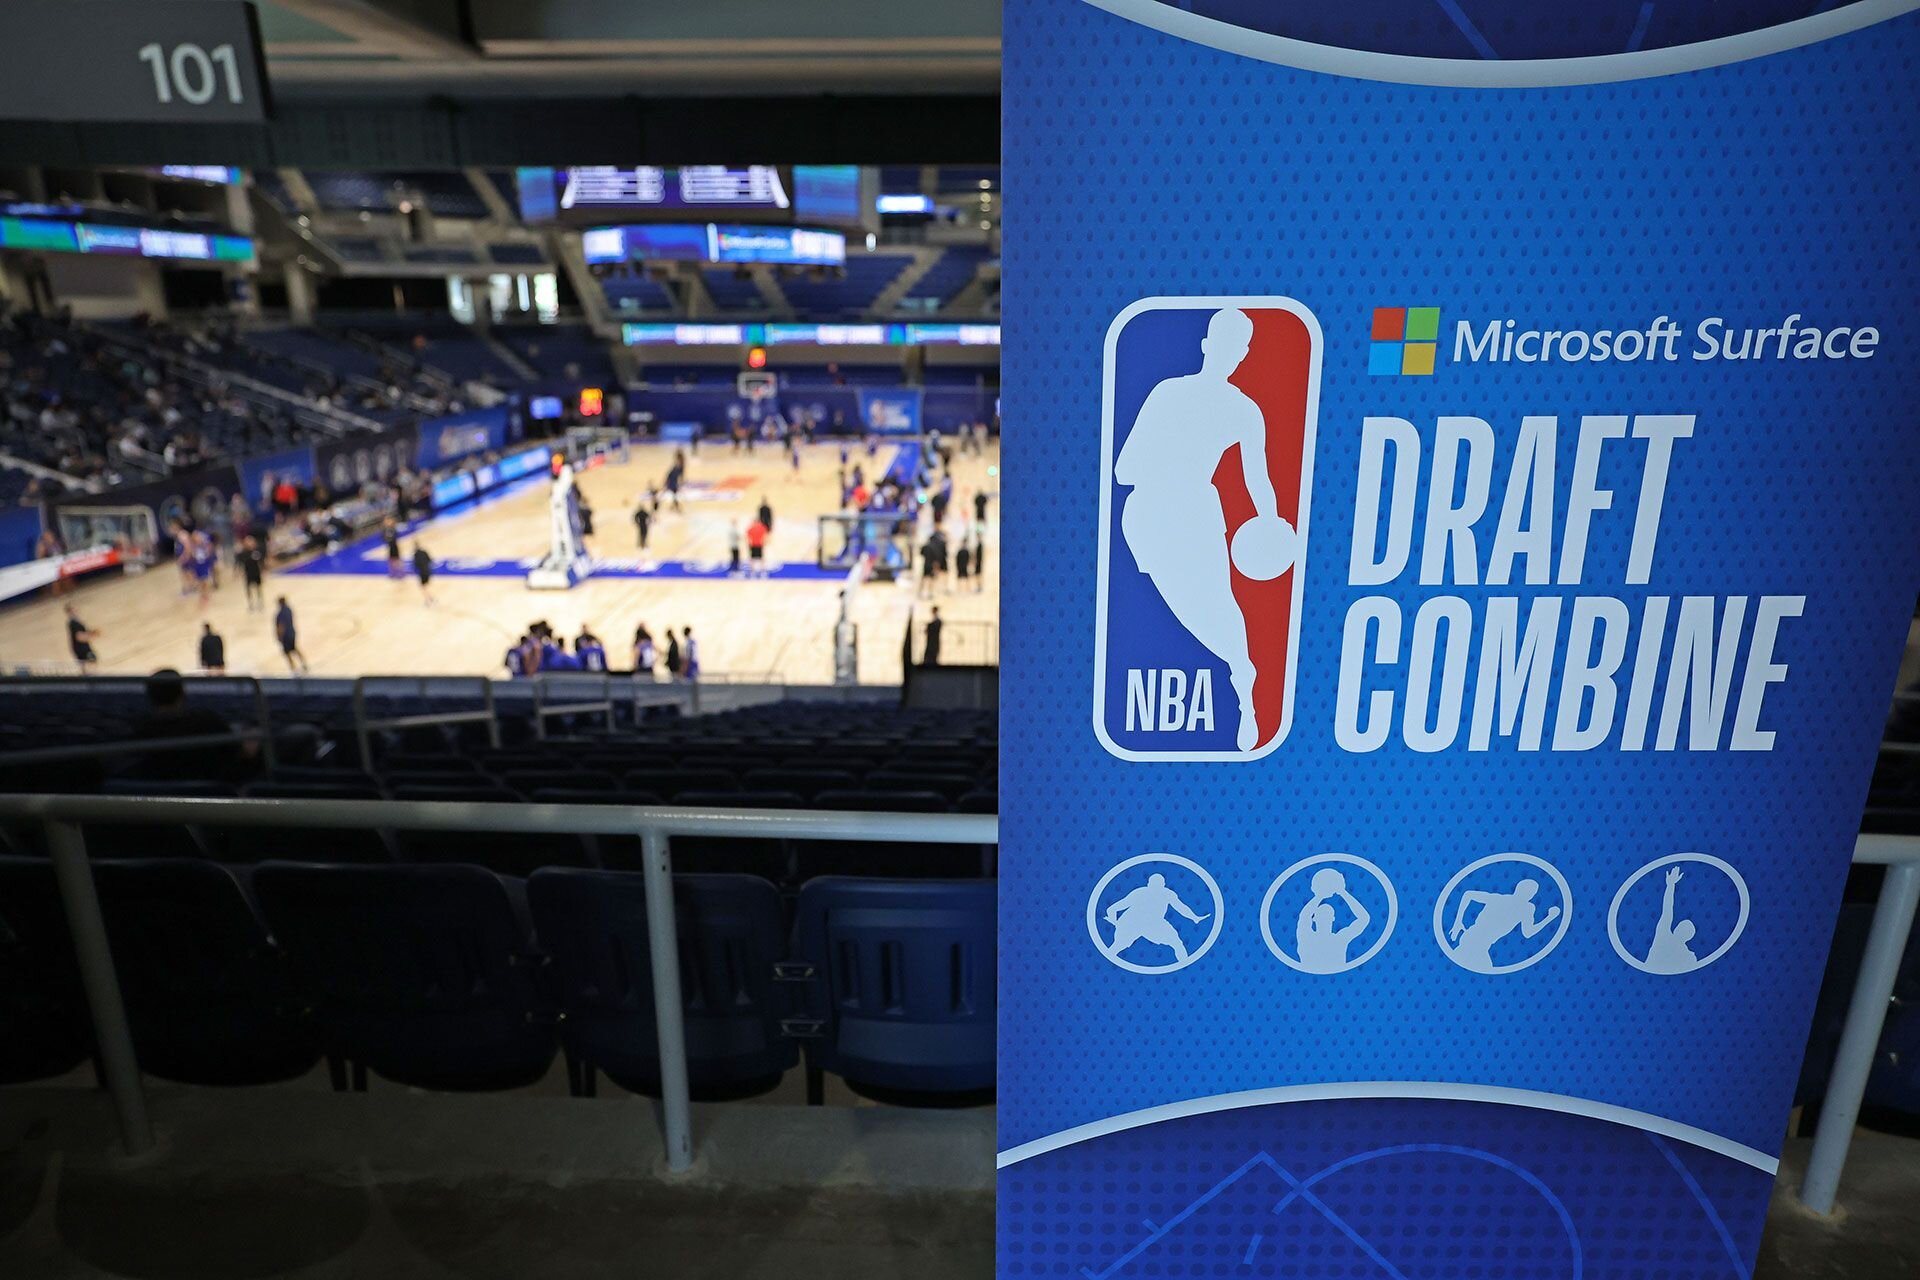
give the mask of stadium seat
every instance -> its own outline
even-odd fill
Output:
[[[810,800],[823,791],[855,789],[857,781],[853,774],[844,769],[811,768],[805,769],[771,767],[754,769],[747,772],[743,781],[749,789],[793,792]]]
[[[874,1100],[929,1105],[970,1105],[990,1099],[995,1079],[997,896],[993,881],[971,880],[909,882],[825,877],[804,885],[799,894],[794,961],[811,969],[806,1015],[818,1025],[818,1036],[807,1041],[810,1101],[819,1101],[819,1072],[837,1073],[857,1092]]]
[[[91,1050],[91,1033],[71,943],[49,862],[35,858],[0,858],[0,1084],[21,1083],[65,1074],[87,1060]]]
[[[297,1078],[321,1060],[320,1039],[305,997],[293,984],[282,956],[231,870],[203,860],[157,860],[95,863],[95,879],[141,1069],[175,1082],[205,1085],[253,1085]]]
[[[269,862],[255,873],[254,889],[274,935],[286,949],[295,975],[315,997],[315,1011],[327,1049],[353,1065],[355,1087],[364,1088],[366,1071],[398,1083],[443,1091],[518,1088],[544,1078],[557,1052],[553,1007],[540,982],[531,940],[504,880],[475,866],[345,867]]]
[[[784,955],[786,931],[779,894],[766,880],[740,875],[680,875],[673,878],[689,1074],[693,1096],[704,1101],[751,1096],[772,1089],[799,1058],[793,1042],[782,1037],[785,992],[775,981],[775,964]],[[629,1091],[657,1096],[661,1086],[644,877],[634,872],[548,871],[537,872],[528,882],[529,905],[543,949],[551,957],[563,1019],[561,1027],[574,1093],[592,1096],[596,1071]]]
[[[997,814],[999,810],[997,793],[992,790],[974,790],[966,793],[959,797],[955,804],[955,811],[960,813],[979,814]]]

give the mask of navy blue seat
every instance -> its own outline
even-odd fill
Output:
[[[970,1105],[988,1100],[994,1087],[997,959],[997,885],[987,880],[922,881],[822,878],[803,885],[798,900],[794,960],[811,968],[807,1014],[819,1022],[819,1036],[808,1041],[810,1102],[819,1100],[819,1071],[839,1074],[857,1092],[877,1100],[927,1105]]]
[[[799,1060],[795,1044],[781,1035],[787,988],[775,983],[775,965],[785,954],[786,929],[778,891],[764,879],[741,875],[677,875],[673,882],[690,1085],[695,1098],[709,1101],[766,1093]],[[545,870],[529,878],[528,900],[542,948],[551,957],[573,1092],[591,1097],[597,1072],[630,1091],[657,1097],[661,1087],[644,876],[634,872]]]
[[[751,789],[793,792],[810,800],[823,791],[856,789],[857,781],[853,774],[844,769],[766,767],[747,771],[744,780],[746,787]]]
[[[19,1083],[66,1074],[89,1057],[91,1034],[70,939],[49,862],[36,858],[0,858],[0,1084]]]
[[[199,1085],[253,1085],[297,1078],[321,1060],[320,1038],[305,995],[294,984],[280,952],[231,871],[206,860],[97,861],[95,879],[141,1069],[160,1078]]]
[[[274,935],[286,950],[295,976],[311,994],[327,1050],[352,1064],[356,1087],[364,1087],[366,1071],[399,1083],[443,1091],[518,1088],[545,1077],[558,1050],[553,1004],[540,982],[531,939],[502,878],[476,866],[345,867],[270,862],[256,870],[253,887]]]
[[[999,810],[997,793],[992,790],[974,790],[961,795],[955,803],[955,811],[960,813],[977,814],[997,814]]]

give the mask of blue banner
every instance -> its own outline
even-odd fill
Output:
[[[1517,1],[1324,7],[1140,0],[1009,0],[1004,28],[1007,462],[1005,646],[1001,857],[999,1275],[1007,1277],[1224,1275],[1698,1280],[1751,1273],[1822,968],[1920,575],[1920,459],[1909,443],[1920,343],[1905,237],[1920,220],[1916,118],[1920,20],[1909,5],[1592,4],[1577,23],[1544,23]]]
[[[39,504],[0,509],[0,567],[35,559],[38,553],[38,543],[43,531],[42,511]]]
[[[272,507],[272,490],[283,480],[291,481],[297,488],[311,486],[315,475],[313,449],[307,445],[273,454],[241,460],[238,465],[241,482],[241,491],[256,513],[263,514]]]
[[[446,416],[421,420],[418,426],[418,469],[434,470],[474,454],[503,449],[507,443],[509,410],[505,404]]]
[[[880,434],[919,434],[921,430],[922,393],[920,388],[864,388],[858,388],[861,417],[868,431]]]

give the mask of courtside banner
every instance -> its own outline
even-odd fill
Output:
[[[1920,454],[1911,446],[1920,351],[1913,228],[1920,224],[1920,5],[1594,1],[1551,21],[1521,0],[1285,5],[1216,0],[1008,0],[1004,36],[1006,517],[1000,887],[999,1275],[1708,1280],[1751,1273],[1853,843],[1920,578]]]

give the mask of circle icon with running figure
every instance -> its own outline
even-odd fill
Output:
[[[1572,893],[1563,875],[1544,860],[1522,853],[1500,853],[1475,861],[1452,876],[1436,903],[1433,923],[1435,936],[1443,952],[1457,965],[1477,974],[1498,975],[1520,971],[1540,962],[1558,946],[1567,933],[1572,911]]]
[[[1728,953],[1744,932],[1752,908],[1748,887],[1736,869],[1723,859],[1700,853],[1683,853],[1660,858],[1641,867],[1618,889],[1608,913],[1608,932],[1613,948],[1623,961],[1643,972],[1664,976],[1683,975],[1709,966]]]
[[[1108,961],[1129,972],[1151,975],[1178,972],[1199,960],[1211,949],[1221,932],[1223,897],[1213,877],[1195,862],[1175,854],[1153,853],[1132,857],[1116,865],[1099,880],[1087,904],[1086,924],[1095,946]]]
[[[1347,854],[1327,854],[1298,861],[1274,878],[1261,905],[1261,933],[1268,949],[1288,967],[1308,974],[1333,975],[1359,968],[1379,953],[1391,935],[1398,918],[1397,895],[1383,871],[1371,862]]]

